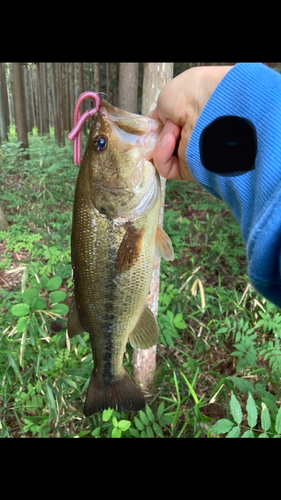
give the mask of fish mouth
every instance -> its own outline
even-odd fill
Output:
[[[152,158],[153,151],[163,127],[162,123],[147,116],[132,113],[113,106],[104,99],[101,103],[99,111],[101,115],[107,122],[110,126],[114,135],[118,138],[127,143],[132,147],[140,147],[143,151],[142,158],[149,160]]]

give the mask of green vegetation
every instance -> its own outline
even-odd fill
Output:
[[[53,135],[39,136],[35,132],[29,138],[29,160],[23,158],[14,134],[10,132],[10,141],[2,144],[0,149],[1,203],[10,227],[0,232],[0,437],[85,437],[89,438],[196,437],[281,437],[280,388],[281,364],[281,315],[278,309],[255,292],[247,280],[245,252],[238,225],[224,203],[211,197],[196,185],[171,181],[167,182],[164,226],[173,242],[176,257],[173,263],[162,261],[158,319],[160,330],[158,349],[158,362],[153,395],[149,398],[145,411],[129,414],[108,409],[87,419],[83,414],[83,402],[92,367],[92,356],[87,333],[68,340],[66,333],[66,319],[72,293],[70,254],[70,241],[73,194],[78,170],[72,163],[72,143],[59,149]],[[131,362],[132,348],[128,345],[125,362],[128,371],[132,373]]]

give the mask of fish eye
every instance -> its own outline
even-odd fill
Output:
[[[95,138],[93,143],[94,147],[97,152],[102,152],[106,149],[107,145],[107,137],[103,135],[100,135]]]

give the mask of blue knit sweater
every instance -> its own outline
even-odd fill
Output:
[[[186,152],[187,161],[191,172],[197,182],[218,198],[224,200],[238,221],[246,247],[249,279],[258,292],[281,308],[281,76],[276,72],[261,64],[253,63],[242,63],[234,66],[219,84],[204,107],[193,131]],[[203,166],[200,141],[203,131],[216,119],[223,116],[237,116],[245,119],[254,126],[256,141],[256,154],[253,168],[246,172],[230,174],[214,173]]]

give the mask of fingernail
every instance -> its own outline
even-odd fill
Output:
[[[162,133],[159,139],[159,143],[158,144],[160,148],[164,149],[167,145],[169,141],[169,139],[167,136],[167,134],[172,133],[172,135],[174,131],[176,126],[172,120],[168,119],[164,126]]]
[[[168,145],[169,141],[169,137],[166,133],[160,140],[158,145],[159,145],[160,148],[163,149]]]

